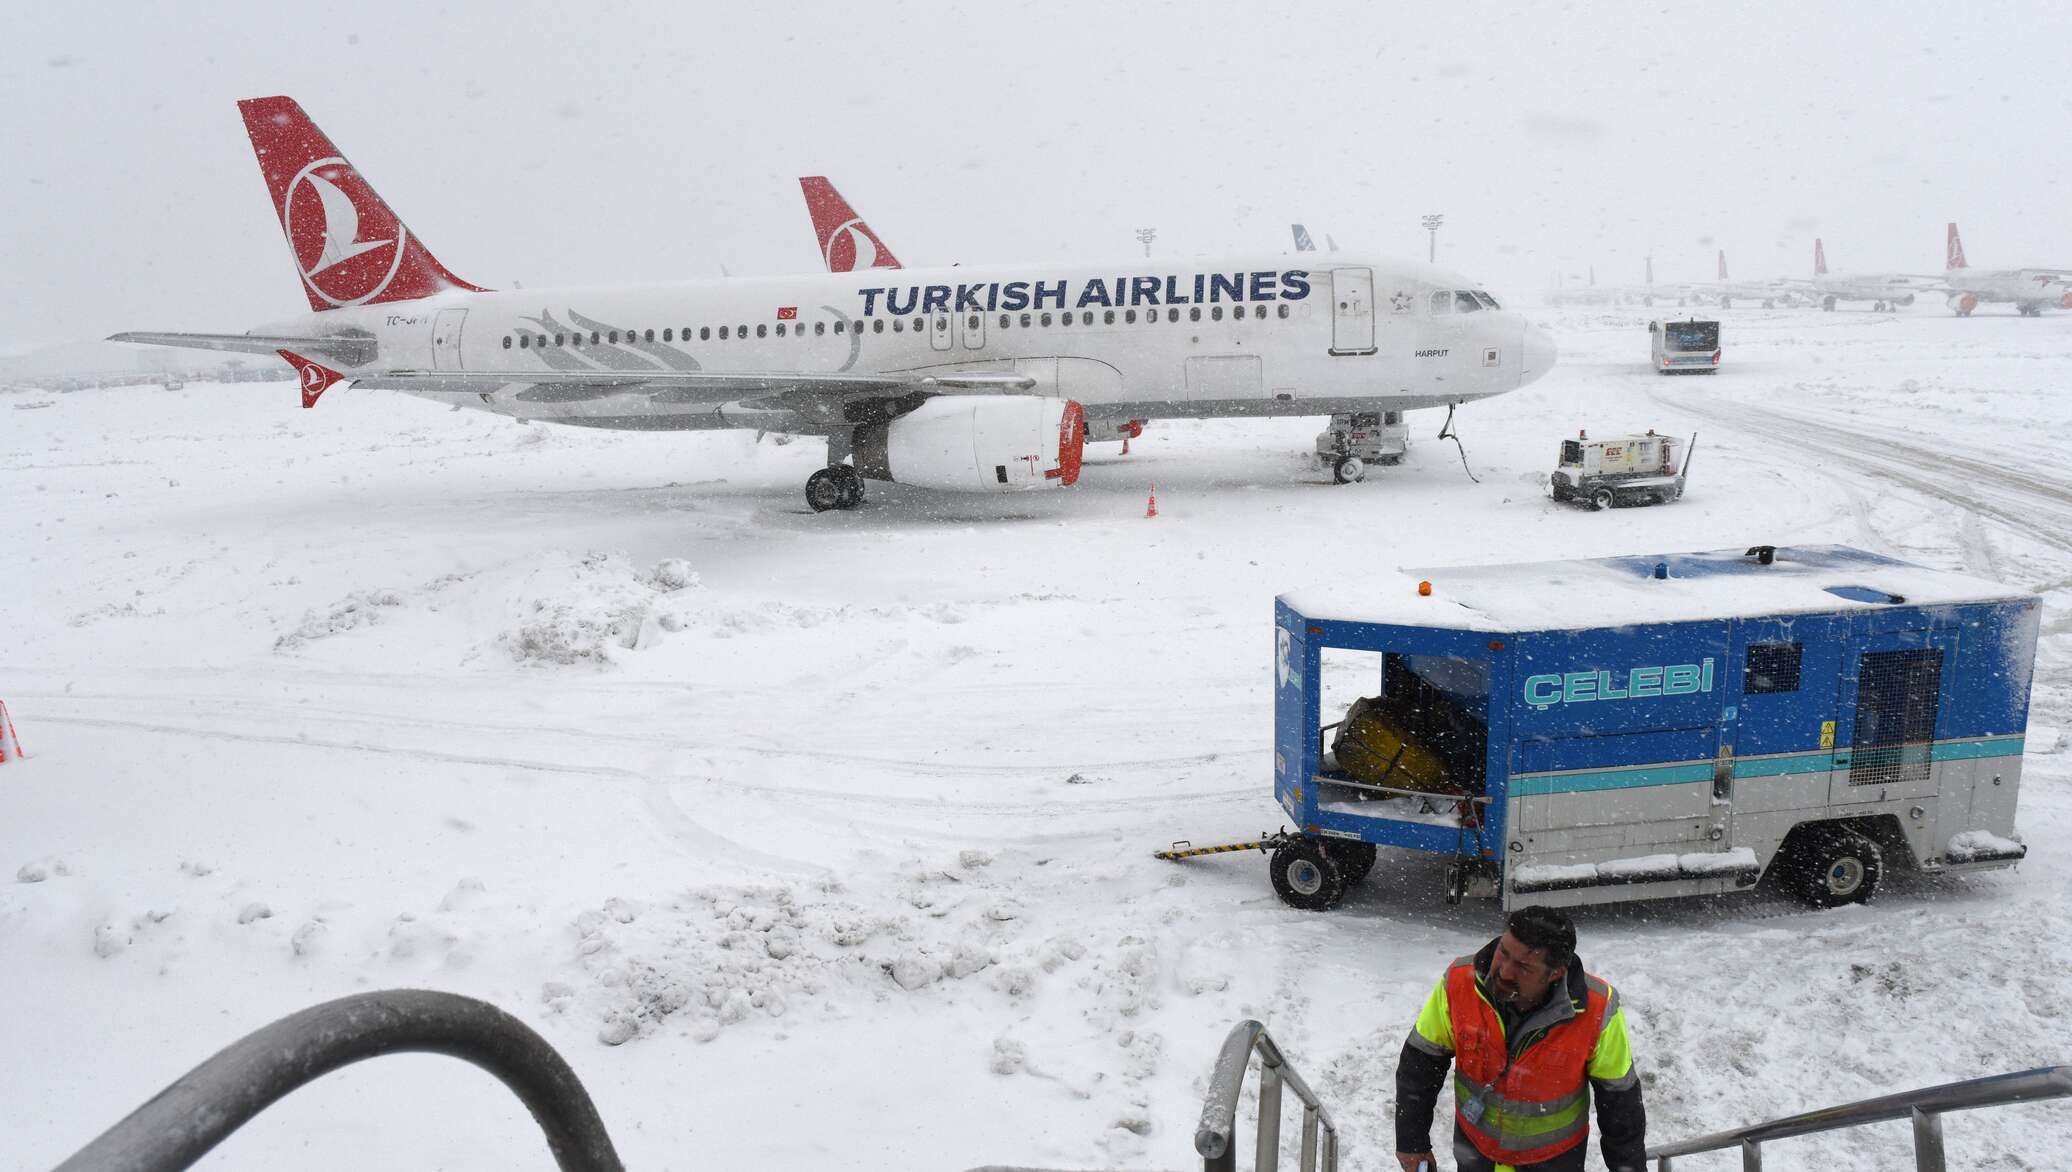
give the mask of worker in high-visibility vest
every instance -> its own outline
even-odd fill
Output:
[[[1427,1000],[1398,1059],[1395,1115],[1397,1156],[1405,1172],[1438,1172],[1432,1160],[1431,1123],[1449,1064],[1455,1068],[1455,1165],[1459,1172],[1581,1172],[1586,1166],[1589,1103],[1594,1090],[1604,1163],[1611,1172],[1645,1172],[1645,1110],[1618,994],[1608,983],[1586,972],[1575,954],[1576,931],[1566,915],[1550,907],[1524,907],[1510,914],[1504,933],[1474,955],[1455,960]]]

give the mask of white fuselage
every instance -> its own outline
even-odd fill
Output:
[[[344,373],[373,379],[386,371],[509,372],[513,382],[494,393],[411,392],[522,418],[628,430],[759,427],[822,433],[845,426],[837,404],[778,394],[718,405],[694,395],[554,383],[556,371],[702,371],[738,374],[861,374],[1008,370],[1034,377],[1034,393],[1078,400],[1090,419],[1290,415],[1402,410],[1467,402],[1514,390],[1552,367],[1554,343],[1515,312],[1485,308],[1470,312],[1433,294],[1477,285],[1436,269],[1340,254],[1329,259],[1275,255],[1179,262],[961,267],[713,280],[654,286],[450,293],[407,303],[334,309],[275,324],[264,331],[312,337],[365,332],[376,340],[376,357]]]
[[[1953,297],[1969,296],[1982,303],[2013,303],[2030,311],[2072,307],[2072,284],[2068,284],[2062,272],[2035,269],[1993,270],[1958,268],[1945,271],[1945,280]]]
[[[1910,304],[1924,285],[1923,279],[1898,274],[1831,275],[1824,274],[1813,277],[1810,286],[1813,295],[1820,299],[1831,298],[1837,301],[1862,301]]]

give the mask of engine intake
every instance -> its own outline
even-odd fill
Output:
[[[1016,395],[936,396],[893,420],[856,429],[853,453],[857,469],[868,478],[955,492],[1001,493],[1069,486],[1078,480],[1085,438],[1085,414],[1078,401]]]

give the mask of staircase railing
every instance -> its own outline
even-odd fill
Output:
[[[1280,1152],[1281,1097],[1283,1085],[1293,1090],[1304,1106],[1300,1162],[1302,1172],[1336,1172],[1338,1165],[1338,1131],[1327,1111],[1297,1071],[1286,1060],[1261,1023],[1249,1020],[1240,1022],[1230,1032],[1217,1057],[1194,1142],[1206,1172],[1235,1172],[1236,1113],[1251,1055],[1256,1051],[1260,1057],[1259,1103],[1254,1172],[1276,1172]]]
[[[1946,1172],[1941,1122],[1944,1112],[2072,1096],[2072,1066],[2060,1065],[1936,1086],[1823,1109],[1687,1141],[1651,1148],[1646,1153],[1659,1172],[1671,1172],[1674,1157],[1732,1148],[1741,1150],[1743,1172],[1761,1172],[1763,1144],[1778,1140],[1902,1119],[1911,1119],[1917,1172]]]
[[[497,1077],[516,1093],[538,1122],[561,1172],[623,1172],[623,1167],[593,1103],[577,1077],[551,1045],[518,1019],[484,1002],[453,994],[421,990],[397,990],[349,996],[300,1011],[253,1032],[198,1066],[58,1166],[58,1172],[175,1172],[188,1167],[253,1117],[295,1089],[345,1065],[395,1052],[433,1052],[467,1060]]]

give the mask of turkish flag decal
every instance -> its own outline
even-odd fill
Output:
[[[789,307],[780,307],[777,311],[777,320],[796,320],[798,311],[796,306]]]

